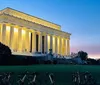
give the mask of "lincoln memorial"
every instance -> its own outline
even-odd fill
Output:
[[[0,42],[10,47],[12,53],[36,53],[34,52],[48,53],[50,48],[51,50],[52,48],[52,52],[56,54],[67,55],[71,54],[70,53],[70,35],[72,34],[62,31],[61,30],[61,26],[45,20],[28,14],[15,10],[11,8],[8,7],[0,11]]]

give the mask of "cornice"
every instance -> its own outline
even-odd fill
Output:
[[[30,15],[20,11],[19,11],[8,7],[0,11],[0,13],[3,13],[15,16],[16,17],[27,20],[32,22],[36,22],[35,23],[43,25],[54,29],[60,30],[61,26],[57,24],[53,23],[43,19]]]

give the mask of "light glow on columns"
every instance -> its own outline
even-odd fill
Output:
[[[55,37],[53,35],[53,51],[55,54]]]
[[[2,27],[0,23],[0,41],[1,43],[2,31]]]
[[[22,30],[22,35],[26,34],[25,33],[25,30]]]
[[[58,38],[57,42],[58,52],[56,53],[60,54],[59,48],[59,44],[60,40],[58,36],[57,40]]]
[[[31,36],[31,32],[29,32],[29,36]]]
[[[6,26],[6,30],[9,31],[10,31],[10,26]]]
[[[29,42],[30,44],[31,36],[31,32],[29,32]]]
[[[14,32],[18,32],[18,29],[16,28],[14,28]]]
[[[67,46],[67,38],[66,40],[66,56],[68,51]]]
[[[62,52],[61,54],[63,55],[64,53],[64,49],[63,44],[64,46],[64,40],[63,42],[64,39],[62,37],[62,46],[61,44],[62,48],[61,46]]]
[[[50,36],[48,34],[48,51],[49,53],[50,45]]]
[[[28,36],[29,38],[29,43],[30,45],[31,37],[31,33],[30,31]]]
[[[10,37],[10,26],[6,26],[6,45],[10,46],[9,45]]]
[[[66,41],[66,50],[67,48],[67,39]]]

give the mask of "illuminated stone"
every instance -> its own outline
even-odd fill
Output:
[[[48,54],[49,49],[52,49],[53,53],[64,55],[69,55],[70,53],[70,35],[72,34],[62,31],[61,30],[61,26],[48,21],[42,19],[37,17],[26,14],[22,12],[20,12],[11,8],[5,8],[5,9],[0,11],[0,41],[5,44],[9,46],[14,54],[14,52],[25,53],[32,53],[38,51],[36,52],[40,52],[44,53],[47,52]]]

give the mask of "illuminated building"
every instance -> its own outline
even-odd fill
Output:
[[[68,33],[61,31],[61,26],[45,20],[29,15],[19,11],[15,10],[11,8],[6,8],[0,11],[0,41],[4,44],[10,47],[13,53],[15,52],[22,53],[27,53],[40,52],[44,53],[49,51],[49,49],[52,49],[53,51],[53,53],[64,55],[69,55],[70,53],[70,33]]]

